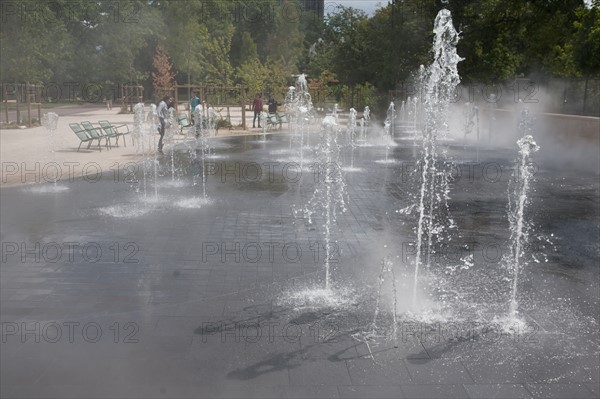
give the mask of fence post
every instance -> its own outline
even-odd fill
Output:
[[[31,125],[31,102],[28,102],[27,112],[28,114],[28,127],[31,127],[32,123]]]
[[[584,90],[583,107],[582,111],[582,115],[586,115],[587,96],[588,87],[589,77],[586,76],[585,81]]]
[[[17,125],[21,124],[20,123],[21,118],[20,117],[20,113],[19,102],[17,98],[16,105],[17,122]]]
[[[240,88],[241,92],[241,108],[242,122],[242,126],[243,130],[246,130],[246,126],[245,107],[245,90],[243,85],[242,84]]]

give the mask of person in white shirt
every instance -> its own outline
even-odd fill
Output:
[[[165,96],[159,103],[157,108],[157,112],[160,124],[158,128],[159,133],[160,137],[158,145],[158,152],[162,154],[163,140],[165,132],[166,122],[168,118],[168,107],[172,102],[172,98],[169,96]]]

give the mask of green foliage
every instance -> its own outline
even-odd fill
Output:
[[[201,80],[210,84],[227,86],[232,84],[233,74],[233,68],[230,62],[229,55],[234,29],[231,25],[222,35],[209,34],[199,55],[199,65],[201,72],[200,76]]]
[[[489,82],[534,75],[546,77],[600,76],[600,13],[598,0],[591,6],[584,6],[583,0],[534,1],[530,0],[453,0],[449,2],[413,0],[389,2],[369,17],[361,11],[347,7],[338,7],[335,13],[322,19],[308,12],[298,14],[296,0],[193,0],[179,1],[133,0],[118,3],[107,0],[58,0],[50,2],[31,0],[14,0],[7,3],[0,26],[0,71],[2,82],[58,83],[76,81],[81,86],[88,82],[115,84],[133,81],[152,88],[153,57],[155,48],[160,44],[171,57],[173,74],[178,82],[220,85],[244,84],[252,93],[258,92],[283,97],[294,73],[307,73],[313,85],[321,85],[327,96],[335,96],[334,91],[355,90],[369,93],[369,99],[385,101],[385,92],[406,80],[421,65],[431,63],[432,25],[436,14],[442,6],[451,9],[455,26],[462,32],[457,52],[466,59],[458,65],[462,79]]]
[[[241,84],[242,84],[248,89],[249,93],[262,93],[264,90],[264,82],[266,81],[269,71],[256,57],[247,61],[236,69],[236,74]]]
[[[18,0],[2,6],[2,22],[0,30],[0,48],[2,56],[0,62],[0,73],[3,82],[26,82],[43,84],[52,80],[57,69],[66,75],[68,73],[59,65],[64,62],[65,54],[71,53],[74,49],[73,39],[69,34],[66,24],[53,13],[48,3],[29,0]],[[15,13],[9,12],[8,6],[14,7]],[[18,12],[21,10],[36,10],[36,12]]]
[[[584,74],[590,76],[600,76],[600,2],[597,1],[594,7],[587,9],[581,6],[577,11],[577,20],[573,23],[576,31],[573,47],[573,54],[576,66]]]

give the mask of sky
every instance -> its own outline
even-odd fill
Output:
[[[371,16],[372,16],[377,8],[384,6],[388,4],[388,0],[325,0],[325,12],[326,14],[331,10],[335,9],[336,5],[341,5],[347,7],[351,7],[363,10],[364,11]]]
[[[379,8],[388,4],[389,0],[325,0],[325,14],[327,14],[329,10],[335,9],[336,5],[341,5],[347,7],[351,7],[363,10],[370,16],[374,15],[375,10]],[[589,8],[590,6],[591,8],[592,0],[584,0],[584,4]]]

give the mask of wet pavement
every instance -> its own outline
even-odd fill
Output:
[[[572,398],[599,398],[599,186],[597,173],[539,161],[526,215],[533,225],[519,289],[520,324],[508,329],[502,318],[508,310],[510,279],[504,260],[508,250],[507,185],[513,171],[517,148],[481,149],[477,160],[473,148],[449,144],[446,157],[454,166],[448,210],[438,210],[457,224],[446,231],[444,245],[434,249],[432,266],[424,285],[430,291],[418,312],[410,308],[417,212],[412,209],[420,183],[412,140],[397,139],[385,162],[385,146],[358,146],[354,151],[354,171],[344,172],[347,208],[333,227],[329,254],[336,294],[326,298],[315,295],[323,285],[325,248],[323,218],[310,226],[301,214],[322,176],[315,167],[316,155],[310,148],[302,151],[292,135],[216,138],[205,168],[207,201],[203,201],[202,164],[194,155],[195,143],[177,144],[172,160],[169,153],[158,159],[156,180],[154,163],[124,165],[120,170],[57,183],[61,191],[50,184],[1,188],[1,397],[195,397]],[[392,290],[389,281],[384,284],[376,337],[367,338],[375,307],[377,281],[383,257],[393,261],[398,291],[398,318],[396,336],[391,326]],[[351,164],[351,152],[343,149],[343,166]],[[309,139],[316,145],[318,134]]]

